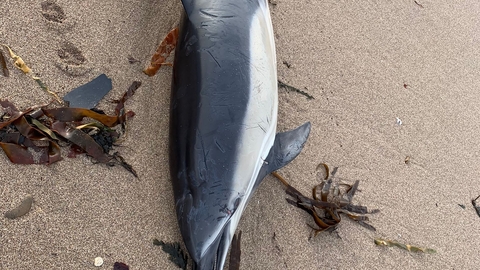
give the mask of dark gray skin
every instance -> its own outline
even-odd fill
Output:
[[[193,269],[218,269],[222,267],[231,240],[230,227],[230,220],[243,200],[248,200],[252,194],[241,194],[233,189],[233,182],[242,131],[245,127],[243,123],[251,95],[249,74],[251,67],[249,41],[251,16],[258,9],[260,0],[243,1],[239,0],[183,0],[185,11],[182,17],[175,55],[172,85],[170,126],[170,167],[178,221],[185,244],[194,263]],[[294,131],[278,134],[268,156],[257,177],[255,187],[269,173],[287,164],[299,154],[309,134],[311,124],[307,123]]]

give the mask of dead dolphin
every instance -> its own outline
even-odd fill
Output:
[[[267,174],[284,166],[294,159],[301,151],[310,131],[310,123],[306,123],[295,130],[276,134],[277,112],[278,105],[276,59],[273,30],[267,0],[183,0],[184,12],[179,30],[179,36],[175,53],[172,87],[170,129],[170,166],[178,221],[185,244],[194,262],[193,269],[222,269],[230,243],[242,213],[255,188]]]

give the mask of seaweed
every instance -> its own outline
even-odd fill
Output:
[[[308,100],[315,99],[315,98],[306,92],[289,85],[286,84],[279,80],[278,81],[278,87],[284,88],[288,91],[292,91],[300,94],[306,97],[307,99]]]
[[[319,185],[314,186],[312,190],[312,198],[308,198],[293,187],[281,176],[276,171],[271,174],[281,181],[286,187],[286,193],[295,199],[286,198],[287,202],[307,212],[312,216],[317,227],[310,226],[313,230],[313,237],[316,237],[320,232],[327,231],[332,231],[336,230],[338,225],[341,221],[341,214],[342,214],[355,221],[360,225],[372,231],[377,229],[366,222],[370,219],[364,214],[372,214],[380,211],[376,210],[369,212],[365,206],[351,204],[359,185],[358,179],[353,185],[333,183],[333,178],[338,168],[335,168],[330,172],[328,165],[324,163],[320,163],[317,167],[317,171],[323,168],[325,176]],[[341,187],[344,187],[343,193]]]
[[[419,1],[414,0],[414,3],[418,6],[422,8],[424,8],[424,6],[418,2]]]
[[[436,253],[436,250],[428,248],[422,248],[415,246],[410,245],[401,243],[399,242],[389,240],[381,239],[377,238],[379,239],[374,239],[374,243],[377,245],[381,246],[396,247],[412,252],[418,252],[429,253],[431,254]]]
[[[11,162],[18,164],[44,164],[49,165],[62,159],[59,143],[72,148],[68,156],[73,157],[80,153],[85,153],[97,161],[111,166],[120,165],[137,177],[137,173],[118,152],[110,153],[120,136],[113,128],[120,124],[122,129],[125,130],[125,122],[136,114],[134,112],[125,110],[125,103],[142,84],[135,80],[119,101],[115,109],[115,115],[108,115],[101,111],[93,108],[105,95],[112,87],[111,81],[104,73],[90,82],[75,89],[65,96],[65,100],[71,105],[80,107],[72,108],[64,107],[65,103],[61,101],[55,92],[51,91],[41,79],[35,75],[22,58],[15,53],[8,45],[0,44],[5,47],[17,68],[30,77],[45,91],[54,96],[60,107],[50,107],[51,104],[38,105],[21,111],[12,103],[7,100],[0,100],[0,112],[4,113],[0,117],[0,146]],[[5,72],[7,66],[1,53],[0,64]]]
[[[105,163],[109,162],[111,158],[104,152],[102,147],[96,143],[94,139],[86,133],[81,130],[68,126],[65,122],[61,122],[57,121],[52,124],[52,130],[66,139],[72,143],[78,146],[83,150],[90,156],[91,156],[95,159],[100,162]]]
[[[126,92],[124,94],[120,100],[116,100],[113,102],[117,103],[117,105],[115,109],[115,114],[117,115],[119,124],[123,124],[122,125],[123,130],[125,127],[124,122],[125,124],[126,119],[129,118],[133,117],[134,113],[130,111],[125,112],[125,102],[134,95],[137,89],[141,86],[141,82],[139,81],[134,81],[130,86]]]
[[[73,157],[80,153],[85,153],[96,161],[110,166],[119,165],[137,177],[137,173],[118,152],[111,153],[116,142],[121,135],[112,128],[120,124],[124,125],[126,120],[135,114],[130,111],[125,112],[124,104],[127,99],[132,96],[142,83],[135,81],[117,104],[116,115],[107,115],[100,110],[92,109],[60,107],[56,108],[49,108],[45,105],[32,107],[22,111],[17,109],[15,105],[7,100],[0,100],[0,105],[4,113],[0,118],[0,146],[12,163],[20,164],[51,164],[62,159],[59,143],[65,144],[72,149],[68,156]],[[91,120],[85,124],[79,123],[89,117]]]
[[[169,260],[176,264],[179,268],[186,270],[188,261],[188,257],[186,253],[182,250],[179,243],[167,243],[154,238],[153,243],[153,244],[157,246],[161,246],[163,251],[168,254],[169,254]]]
[[[49,89],[38,76],[33,75],[33,74],[32,70],[28,67],[22,58],[13,52],[13,51],[8,45],[2,44],[8,51],[10,55],[10,56],[14,61],[14,65],[19,69],[25,74],[30,76],[33,80],[35,80],[40,87],[45,91],[54,97],[56,101],[60,104],[62,104],[61,100],[60,99],[57,94]]]
[[[176,46],[177,41],[178,37],[178,27],[171,30],[166,36],[159,46],[154,54],[151,59],[150,65],[143,72],[149,76],[154,76],[162,65],[171,65],[171,63],[165,63],[166,58],[169,56]]]
[[[61,107],[59,108],[46,109],[48,108],[42,109],[42,110],[45,115],[58,121],[65,122],[75,122],[82,121],[84,117],[88,117],[98,121],[104,125],[108,127],[113,127],[119,123],[117,116],[111,116],[99,113],[89,109],[79,108],[75,108]]]

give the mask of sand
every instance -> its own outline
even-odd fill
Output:
[[[261,185],[247,207],[239,226],[242,231],[242,269],[477,269],[480,246],[480,221],[470,201],[480,194],[480,147],[478,143],[479,125],[480,52],[478,26],[480,22],[480,2],[471,0],[462,2],[421,0],[413,1],[308,1],[277,0],[270,6],[276,38],[279,79],[312,95],[316,99],[310,100],[299,94],[280,89],[278,131],[285,131],[308,121],[312,122],[312,132],[302,154],[279,172],[294,186],[307,195],[316,183],[315,168],[320,161],[338,167],[337,179],[350,183],[360,179],[360,189],[353,202],[382,210],[369,218],[378,231],[372,232],[345,218],[335,233],[323,233],[309,241],[312,220],[306,213],[288,204],[281,184],[269,175]],[[109,100],[118,98],[135,79],[144,83],[126,107],[137,114],[129,124],[129,134],[118,149],[139,173],[138,180],[122,168],[93,164],[87,156],[64,160],[49,166],[11,164],[4,154],[0,154],[0,269],[97,269],[93,264],[95,257],[100,256],[106,261],[100,269],[112,269],[115,261],[125,262],[132,269],[177,269],[160,248],[152,245],[153,238],[171,242],[181,240],[176,220],[168,169],[168,126],[171,67],[162,68],[156,77],[149,78],[141,72],[158,44],[169,30],[178,23],[181,10],[180,1],[79,1],[55,0],[65,13],[60,22],[49,21],[42,14],[42,1],[12,1],[0,1],[0,41],[15,50],[51,89],[58,92],[60,96],[104,73],[112,79],[113,89],[97,107],[113,113],[113,107]],[[0,77],[0,98],[7,98],[22,108],[46,102],[51,98],[9,62],[10,78]],[[384,238],[437,250],[436,254],[411,253],[397,248],[377,247],[373,238]],[[4,218],[3,213],[19,204],[27,194],[33,194],[34,202],[31,212],[15,221]],[[65,70],[66,63],[58,55],[58,50],[75,47],[84,58],[84,64]],[[130,55],[141,62],[130,65],[127,59]]]

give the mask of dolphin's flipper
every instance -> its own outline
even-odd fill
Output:
[[[257,187],[266,175],[283,167],[289,163],[299,155],[304,146],[304,145],[308,138],[311,128],[310,122],[308,122],[293,130],[281,133],[277,133],[274,143],[262,167],[258,176],[255,184],[255,188]]]

